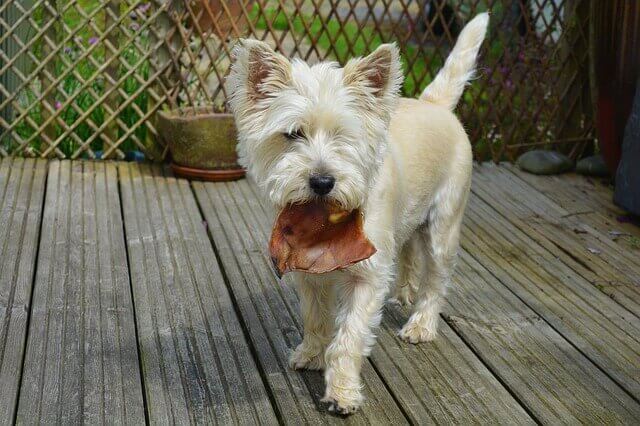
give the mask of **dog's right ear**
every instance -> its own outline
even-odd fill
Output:
[[[366,57],[351,59],[343,68],[343,83],[351,89],[356,98],[364,108],[382,116],[388,121],[396,103],[403,78],[402,70],[398,48],[395,44],[383,44]]]
[[[272,96],[279,91],[287,87],[290,80],[291,64],[286,58],[273,50],[270,46],[263,42],[249,39],[241,39],[233,50],[232,55],[234,62],[227,80],[231,98],[244,97],[246,102],[253,103]]]
[[[403,80],[402,68],[399,57],[399,52],[397,46],[393,43],[380,45],[377,49],[367,56],[363,58],[356,58],[348,61],[344,68],[344,72],[343,79],[346,85],[365,90],[378,99],[391,98],[397,96]]]

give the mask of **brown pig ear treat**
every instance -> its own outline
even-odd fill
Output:
[[[272,233],[269,245],[270,254],[275,267],[280,276],[288,271],[303,271],[311,273],[323,273],[347,267],[372,256],[377,250],[366,237],[363,230],[363,218],[359,210],[345,211],[332,204],[316,202],[291,205],[284,208],[277,217]]]

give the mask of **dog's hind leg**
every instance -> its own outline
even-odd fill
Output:
[[[417,253],[426,259],[426,273],[421,280],[414,305],[413,313],[399,334],[402,339],[412,343],[423,342],[433,340],[437,335],[437,331],[439,316],[447,288],[451,281],[459,243],[459,237],[462,217],[466,201],[466,197],[453,205],[449,203],[437,203],[429,217],[429,224],[421,226],[416,232],[420,236],[421,244],[421,253]]]
[[[324,369],[324,352],[331,339],[334,323],[331,308],[334,304],[333,300],[332,287],[320,282],[316,282],[318,278],[302,273],[296,273],[295,279],[301,305],[301,311],[303,319],[304,331],[303,340],[292,353],[289,359],[289,366],[294,369],[301,369],[320,370]]]
[[[408,241],[404,245],[400,252],[398,260],[398,276],[397,274],[394,298],[402,305],[411,305],[414,301],[420,287],[421,280],[424,278],[426,262],[423,254],[421,233],[416,231]]]

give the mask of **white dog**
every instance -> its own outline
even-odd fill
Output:
[[[446,287],[450,282],[459,242],[460,227],[470,187],[472,168],[471,146],[463,127],[452,112],[474,70],[477,54],[488,26],[488,14],[480,14],[464,28],[443,68],[418,100],[399,98],[398,93],[403,77],[397,48],[392,44],[382,45],[367,57],[350,60],[342,69],[336,63],[322,63],[310,66],[299,60],[290,61],[260,41],[244,40],[234,51],[235,61],[228,79],[231,108],[235,116],[239,137],[238,153],[241,163],[258,183],[277,210],[289,204],[322,197],[338,203],[347,210],[362,209],[365,233],[378,250],[371,258],[341,271],[318,275],[296,273],[304,324],[304,339],[290,357],[291,368],[325,369],[326,391],[324,399],[332,411],[347,414],[357,410],[363,401],[360,371],[364,357],[368,356],[375,339],[374,331],[380,322],[382,307],[393,282],[397,280],[397,295],[401,301],[414,303],[413,313],[400,332],[401,338],[412,343],[428,341],[436,337],[439,315]]]

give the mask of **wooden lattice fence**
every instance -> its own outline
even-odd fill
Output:
[[[458,109],[474,143],[476,158],[511,159],[523,150],[538,146],[556,146],[576,156],[589,149],[594,138],[589,87],[589,0],[296,0],[156,0],[148,3],[135,0],[4,0],[0,6],[0,156],[13,155],[52,157],[123,158],[141,152],[149,159],[160,160],[167,155],[153,123],[156,110],[181,106],[205,106],[224,111],[226,95],[223,82],[230,65],[230,52],[239,37],[254,37],[267,41],[287,56],[296,56],[312,62],[328,59],[343,63],[350,57],[366,54],[382,42],[396,41],[401,49],[406,78],[403,88],[405,96],[415,96],[429,83],[444,61],[462,25],[477,13],[489,9],[492,15],[491,30],[482,55],[478,80],[470,87]]]

